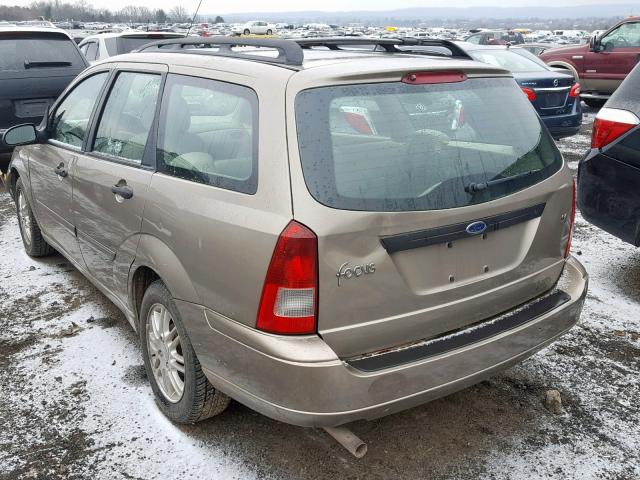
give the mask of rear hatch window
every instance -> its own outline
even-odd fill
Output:
[[[8,32],[2,32],[0,36],[0,72],[18,72],[28,70],[54,69],[65,68],[84,69],[86,65],[79,51],[72,40],[65,35],[59,34]]]
[[[448,209],[491,201],[514,193],[544,180],[560,169],[562,158],[553,141],[530,104],[512,78],[474,78],[455,83],[411,85],[400,82],[321,87],[302,91],[297,95],[295,106],[300,155],[306,184],[313,197],[322,204],[339,209],[374,211],[404,211]]]

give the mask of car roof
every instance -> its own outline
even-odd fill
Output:
[[[14,32],[25,33],[44,33],[61,35],[71,39],[70,35],[64,30],[54,27],[39,27],[21,26],[0,26],[0,33],[9,32],[16,33]]]
[[[174,36],[176,38],[184,37],[185,34],[174,32],[153,32],[130,30],[132,31],[112,32],[100,33],[88,36],[82,40],[105,38],[110,38],[125,37],[129,38],[140,37],[151,37],[149,42],[153,41],[153,37],[170,37]]]
[[[496,76],[513,76],[510,72],[504,69],[473,60],[406,53],[393,53],[366,51],[343,51],[305,49],[303,63],[294,68],[287,65],[233,57],[202,54],[189,54],[168,51],[162,52],[136,52],[111,57],[96,64],[133,62],[138,63],[160,63],[172,66],[187,66],[241,74],[256,78],[273,73],[274,69],[282,71],[286,68],[290,70],[290,76],[296,72],[307,72],[306,75],[321,78],[333,79],[366,77],[378,74],[400,74],[408,70],[421,71],[445,71],[457,70],[479,75]],[[265,48],[261,54],[268,53]],[[255,54],[255,49],[248,51]]]

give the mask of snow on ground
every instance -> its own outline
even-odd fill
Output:
[[[355,460],[322,431],[295,427],[272,421],[236,403],[220,416],[191,427],[177,427],[166,420],[156,408],[145,375],[137,339],[123,315],[59,255],[37,261],[24,255],[12,203],[7,194],[0,191],[0,424],[0,479],[226,478],[321,479],[347,478],[564,479],[640,479],[640,251],[591,226],[578,215],[573,251],[591,274],[590,288],[580,324],[555,343],[518,366],[456,394],[392,416],[370,422],[357,422],[349,426],[369,444],[369,452],[363,460]],[[589,119],[580,135],[559,142],[572,171],[589,145]],[[562,394],[564,413],[554,416],[541,405],[546,389],[557,388]],[[67,330],[75,323],[77,332]]]

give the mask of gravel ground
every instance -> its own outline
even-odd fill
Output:
[[[0,479],[111,479],[192,478],[357,479],[426,478],[485,479],[640,479],[640,251],[591,226],[578,216],[573,251],[588,268],[592,281],[580,324],[566,336],[518,366],[477,385],[429,404],[372,422],[357,422],[349,426],[370,445],[366,458],[356,461],[321,430],[297,428],[270,420],[235,402],[223,415],[192,427],[177,427],[166,420],[157,409],[146,381],[138,341],[121,313],[60,256],[35,261],[24,254],[12,203],[7,193],[0,191],[0,418]],[[582,133],[559,143],[572,170],[588,147],[593,111],[588,112]],[[547,389],[558,389],[564,405],[561,414],[552,414],[542,404]]]

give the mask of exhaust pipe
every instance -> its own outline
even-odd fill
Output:
[[[357,458],[361,458],[365,456],[367,452],[367,444],[348,429],[343,427],[324,427],[324,430],[346,449],[354,456]]]

